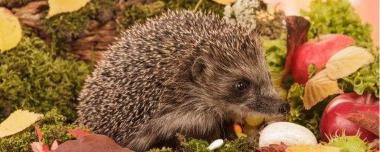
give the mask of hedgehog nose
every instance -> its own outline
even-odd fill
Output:
[[[282,103],[279,107],[278,112],[282,114],[287,114],[289,112],[290,108],[289,104],[287,103]]]

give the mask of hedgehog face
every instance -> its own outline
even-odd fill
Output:
[[[216,42],[208,46],[208,51],[196,59],[195,60],[192,67],[192,75],[196,84],[197,90],[202,90],[201,96],[202,100],[218,106],[227,112],[226,116],[233,117],[230,119],[240,119],[250,113],[268,115],[275,115],[284,116],[287,112],[288,106],[285,102],[280,100],[272,85],[269,72],[262,51],[256,41],[248,38],[241,41],[237,39],[226,44]]]

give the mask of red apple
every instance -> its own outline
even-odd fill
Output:
[[[359,134],[362,139],[366,140],[371,141],[378,138],[377,135],[363,128],[351,121],[347,119],[350,114],[355,113],[372,113],[379,117],[379,100],[370,95],[372,94],[358,95],[355,93],[345,93],[336,97],[328,104],[323,113],[320,123],[320,133],[323,141],[327,141],[329,137],[337,135],[343,135],[343,131],[345,135],[355,135]],[[378,125],[377,123],[374,125]]]
[[[321,70],[325,67],[326,62],[336,53],[345,48],[352,45],[354,41],[351,37],[343,35],[337,34],[327,35],[323,36],[318,39],[315,39],[302,44],[301,46],[297,47],[295,51],[291,61],[285,61],[287,62],[291,62],[290,67],[291,74],[295,81],[301,84],[305,84],[308,79],[308,67],[310,64],[314,64],[319,72]]]

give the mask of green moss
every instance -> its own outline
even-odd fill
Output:
[[[220,148],[214,151],[219,152],[245,152],[254,151],[254,145],[250,145],[248,141],[248,138],[236,138],[238,139],[230,140],[224,140],[224,145]],[[206,148],[210,145],[209,144],[207,141],[196,139],[190,139],[181,142],[181,150],[185,151],[186,152],[208,152],[210,151]]]
[[[0,54],[0,120],[4,119],[11,112],[16,109],[24,109],[36,112],[44,113],[55,107],[65,116],[71,121],[76,117],[75,107],[77,103],[76,99],[84,80],[91,70],[88,65],[82,62],[68,59],[56,58],[49,52],[49,49],[43,41],[37,38],[25,36],[17,47]]]
[[[174,151],[193,152],[209,152],[211,151],[206,148],[210,145],[207,141],[198,139],[194,139],[192,138],[186,139],[182,136],[179,136],[179,138],[180,146],[175,149],[164,147],[160,149],[155,148],[150,150],[150,152],[169,152]],[[239,138],[232,140],[224,140],[224,145],[218,149],[214,150],[217,152],[247,152],[254,151],[255,144],[250,144],[250,143],[247,138],[241,137],[243,138]]]
[[[86,29],[91,19],[98,19],[98,15],[100,11],[107,10],[111,9],[111,13],[114,9],[114,2],[111,0],[93,0],[84,6],[84,7],[77,11],[66,13],[56,15],[47,19],[43,20],[42,30],[50,36],[52,49],[57,50],[63,50],[61,49],[67,50],[69,47],[71,42],[78,38]]]
[[[363,67],[356,72],[347,77],[343,78],[344,79],[339,80],[339,86],[345,90],[343,91],[355,92],[358,94],[362,95],[364,92],[368,92],[372,93],[377,97],[379,97],[379,58],[376,52],[375,57],[375,61],[369,65],[364,67]]]
[[[249,141],[248,143],[248,138],[240,138],[233,140],[229,141],[225,141],[227,142],[223,145],[224,146],[216,151],[220,152],[249,152],[254,151],[254,145],[250,145]]]
[[[123,13],[121,18],[119,20],[120,25],[122,29],[125,29],[130,26],[136,23],[143,23],[147,18],[155,16],[159,14],[165,10],[165,2],[161,1],[154,1],[156,2],[146,4],[138,3],[137,4],[128,6]]]
[[[265,39],[263,41],[263,48],[265,51],[265,58],[268,65],[269,65],[270,71],[275,72],[281,72],[284,68],[286,56],[286,39],[284,35],[280,37],[282,38],[274,39],[275,40]]]
[[[132,5],[127,6],[118,20],[119,25],[121,29],[125,29],[132,25],[136,23],[142,23],[148,18],[150,18],[158,15],[170,9],[171,10],[185,9],[189,10],[193,10],[195,6],[198,1],[196,0],[160,0],[150,3],[139,3]],[[212,12],[217,14],[221,16],[223,12],[224,6],[208,0],[202,2],[198,10],[203,11]]]
[[[313,38],[320,34],[338,33],[348,35],[352,37],[356,40],[356,45],[368,48],[372,48],[371,32],[371,28],[369,24],[365,24],[361,21],[360,16],[356,13],[354,9],[351,5],[348,0],[315,0],[310,3],[311,9],[307,12],[303,11],[302,14],[309,17],[311,22],[311,26],[309,34],[309,38]]]
[[[287,90],[282,87],[283,86],[282,81],[284,67],[285,63],[286,55],[286,40],[285,35],[284,35],[280,37],[280,38],[272,40],[266,37],[264,37],[263,42],[263,49],[265,52],[265,57],[267,64],[268,64],[271,75],[272,82],[274,87],[279,94],[281,98],[285,100],[287,95]]]
[[[174,150],[172,148],[164,147],[163,148],[159,149],[161,148],[154,148],[149,150],[149,152],[171,152]]]
[[[65,141],[74,138],[67,134],[67,129],[72,129],[76,126],[69,124],[65,124],[66,118],[59,113],[57,109],[53,109],[46,113],[44,118],[36,124],[40,127],[43,134],[43,142],[51,145],[56,138],[60,143]],[[11,136],[3,138],[0,138],[0,151],[9,152],[27,152],[31,151],[30,144],[33,142],[38,142],[37,135],[33,127],[29,127],[29,128],[21,132]]]
[[[306,110],[303,105],[303,103],[304,87],[298,84],[299,83],[294,83],[290,88],[288,92],[287,100],[290,106],[290,111],[288,117],[287,116],[288,121],[296,123],[306,127],[307,128],[311,130],[318,139],[320,138],[319,127],[319,122],[323,112],[327,104],[334,96],[327,97],[309,110]]]
[[[185,152],[209,152],[209,150],[207,148],[209,144],[207,141],[196,139],[188,139],[190,140],[186,140],[182,142],[181,141],[181,146]]]
[[[176,9],[181,9],[194,10],[195,7],[199,0],[165,0],[166,5],[167,3],[167,8],[175,10]],[[223,14],[224,9],[224,5],[221,5],[213,1],[207,0],[202,0],[202,2],[199,7],[198,10],[198,11],[207,12],[211,12],[216,14],[220,16],[224,15]]]

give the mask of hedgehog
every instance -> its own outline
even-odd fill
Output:
[[[249,32],[243,27],[228,24],[225,20],[211,13],[195,13],[190,11],[183,10],[179,11],[168,11],[160,16],[149,19],[143,24],[136,24],[124,32],[120,36],[104,55],[103,59],[97,65],[91,76],[87,79],[79,96],[78,115],[78,123],[91,129],[96,133],[107,135],[121,145],[136,151],[145,151],[156,147],[176,145],[177,133],[185,136],[209,141],[220,138],[228,138],[234,123],[244,123],[244,119],[248,114],[285,115],[288,109],[288,105],[280,99],[273,87],[257,32]]]

